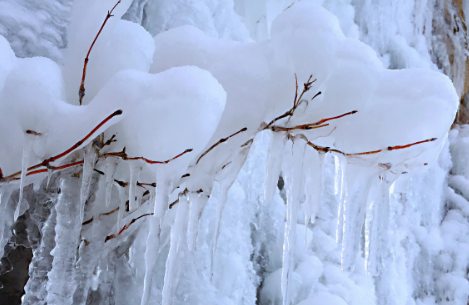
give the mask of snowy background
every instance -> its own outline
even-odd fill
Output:
[[[74,168],[34,181],[35,187],[27,186],[22,196],[16,189],[2,187],[2,247],[0,304],[18,304],[18,296],[8,287],[24,287],[25,276],[7,277],[26,268],[27,247],[33,254],[23,300],[29,304],[71,304],[159,304],[166,298],[165,304],[299,304],[303,305],[432,304],[467,304],[469,291],[469,127],[456,124],[445,139],[453,114],[434,100],[455,101],[444,80],[426,71],[414,75],[399,74],[392,90],[402,89],[402,98],[396,99],[396,110],[410,110],[408,121],[422,121],[421,125],[381,125],[407,136],[397,143],[381,143],[366,133],[368,126],[340,133],[340,125],[335,135],[346,151],[367,151],[387,145],[404,144],[431,137],[431,132],[438,133],[438,145],[427,150],[439,158],[408,176],[402,174],[390,188],[386,230],[373,229],[373,202],[364,205],[365,227],[358,220],[352,228],[343,231],[343,160],[337,155],[326,153],[320,185],[313,194],[321,194],[309,220],[304,208],[290,225],[286,202],[291,200],[294,161],[284,163],[278,187],[265,200],[264,179],[281,141],[268,131],[253,133],[251,151],[238,150],[231,161],[223,153],[202,159],[209,173],[229,160],[234,172],[220,178],[191,203],[210,197],[194,230],[194,212],[184,216],[181,201],[159,223],[146,216],[127,229],[125,236],[102,243],[101,232],[108,235],[137,217],[133,215],[102,215],[120,204],[133,190],[106,192],[107,184],[97,173],[88,175],[90,198],[86,203],[84,215],[77,212],[76,224],[95,219],[81,230],[61,225],[61,217],[73,214],[73,198],[83,198],[81,180],[75,176],[85,175],[86,160],[93,157],[85,148],[80,153],[86,159],[82,175]],[[335,88],[353,80],[370,83],[384,69],[421,68],[445,73],[452,81],[459,97],[466,96],[466,31],[464,11],[469,2],[442,0],[302,0],[316,6],[321,6],[337,17],[339,28],[335,29],[333,16],[318,14],[318,21],[330,35],[288,37],[288,24],[301,29],[303,23],[294,24],[296,0],[135,0],[119,6],[90,59],[101,64],[90,67],[81,121],[63,131],[73,112],[57,103],[57,112],[44,114],[44,120],[38,120],[33,98],[65,100],[76,105],[83,55],[114,1],[105,1],[90,9],[86,0],[0,0],[0,35],[5,37],[15,54],[7,54],[7,44],[0,40],[0,81],[3,100],[14,101],[0,110],[2,119],[14,113],[24,128],[47,126],[49,139],[64,132],[70,139],[61,138],[46,147],[42,156],[68,148],[87,129],[80,125],[94,126],[117,106],[134,111],[123,99],[130,96],[132,101],[155,96],[164,101],[181,100],[179,107],[191,107],[184,97],[206,101],[198,108],[190,108],[176,123],[161,116],[136,131],[142,138],[124,132],[151,118],[142,107],[135,110],[136,115],[107,128],[107,137],[118,131],[116,151],[128,143],[127,154],[135,156],[142,152],[152,160],[165,160],[190,147],[200,154],[208,144],[240,129],[221,112],[228,109],[245,120],[248,130],[255,130],[263,119],[276,117],[291,107],[293,81],[278,89],[273,87],[253,93],[254,89],[298,74],[300,89],[310,73],[318,78],[319,88]],[[6,123],[0,124],[7,135],[0,135],[0,163],[4,171],[24,168],[23,143],[7,145],[16,131]],[[144,129],[178,131],[180,123],[187,128],[204,125],[185,136],[183,144],[154,153]],[[28,61],[7,79],[2,89],[7,62],[36,56],[52,59],[57,66],[41,58]],[[350,72],[322,85],[330,66],[341,59]],[[295,231],[286,281],[284,239],[285,229]],[[352,39],[344,56],[328,57],[328,45]],[[357,93],[355,104],[376,90],[367,86],[364,91],[344,88],[344,92],[323,97],[340,99],[348,92]],[[137,193],[140,216],[152,211],[150,196]],[[69,259],[72,251],[78,271],[62,272],[59,258]],[[355,110],[344,107],[326,109],[311,121]],[[118,168],[115,179],[130,179],[139,173],[137,164],[126,171]],[[184,158],[171,169],[179,177],[195,162]],[[20,95],[46,77],[49,95],[40,90]],[[170,224],[188,217],[187,237]],[[55,248],[59,232],[73,241],[68,248]],[[14,223],[14,211],[24,195],[30,209],[19,208],[20,218]],[[361,189],[379,189],[357,174],[356,178]],[[349,140],[350,135],[371,139],[360,146]],[[405,108],[414,100],[435,109]],[[142,71],[111,78],[114,74],[126,68]],[[197,68],[165,71],[185,64],[195,65],[211,73]],[[413,151],[402,158],[426,158],[421,151]],[[187,242],[189,249],[177,252],[172,245]],[[220,198],[227,196],[222,219],[219,215]],[[343,251],[349,241],[357,241],[358,249]],[[148,181],[155,177],[144,169],[139,176]],[[408,85],[424,90],[415,98]],[[239,146],[251,138],[247,135],[231,144]],[[318,60],[311,59],[300,47],[313,51]],[[166,143],[164,136],[155,136],[152,143]],[[376,55],[360,44],[354,44],[358,39],[376,51]],[[113,172],[110,160],[100,170]],[[167,90],[162,94],[147,88],[153,86]],[[184,186],[196,190],[199,181]],[[194,86],[180,88],[178,84],[187,82]],[[157,175],[158,184],[170,183]],[[122,85],[131,89],[113,92]],[[263,62],[257,54],[269,54]],[[159,231],[157,239],[147,232]],[[217,245],[212,244],[220,227]],[[284,63],[282,55],[293,53]],[[283,45],[292,41],[291,50]],[[130,206],[137,204],[131,195]],[[147,32],[129,22],[143,26]],[[191,176],[203,175],[195,170]]]

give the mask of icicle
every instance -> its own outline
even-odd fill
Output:
[[[305,193],[306,199],[302,206],[302,210],[303,210],[308,219],[310,219],[314,222],[319,209],[320,198],[321,198],[323,170],[323,165],[325,158],[325,154],[321,153],[318,154],[314,149],[308,152],[305,158],[305,163],[304,174],[306,175],[305,188]]]
[[[141,301],[141,305],[146,305],[148,304],[151,292],[152,280],[155,266],[159,253],[160,241],[161,227],[160,229],[162,218],[155,215],[150,217],[149,231],[146,244],[145,257],[145,269],[144,286],[143,293]]]
[[[19,200],[16,209],[14,213],[14,220],[15,222],[20,215],[20,213],[23,213],[26,208],[26,203],[23,203],[23,193],[25,181],[26,176],[28,167],[29,167],[30,159],[32,151],[32,147],[34,140],[34,135],[26,133],[24,135],[24,139],[22,159],[22,166],[20,180],[20,185]]]
[[[368,195],[371,185],[372,179],[376,177],[372,169],[349,164],[346,174],[347,192],[347,196],[344,201],[343,208],[343,227],[342,246],[341,261],[342,269],[348,271],[353,271],[356,259],[359,251],[360,237],[363,225]]]
[[[49,187],[50,181],[53,173],[53,169],[52,168],[48,168],[47,171],[47,178],[46,189],[50,188]]]
[[[208,197],[203,194],[198,194],[191,191],[188,196],[189,204],[189,211],[187,239],[188,247],[189,250],[194,251],[196,247],[196,243],[198,232],[199,220],[201,212],[205,205],[203,201],[207,201]]]
[[[264,201],[272,201],[277,187],[277,183],[280,175],[283,155],[284,145],[285,147],[286,138],[284,134],[276,132],[273,132],[271,135],[266,166],[264,190]]]
[[[285,228],[283,251],[283,264],[281,284],[284,305],[289,305],[291,301],[290,288],[291,284],[294,262],[293,260],[294,248],[296,244],[296,227],[297,221],[301,179],[302,165],[306,146],[305,142],[301,140],[298,140],[293,143],[291,150],[288,148],[285,154],[285,158],[282,171],[284,177],[287,196],[287,212]]]
[[[115,304],[112,291],[115,275],[116,268],[115,264],[116,256],[116,251],[111,251],[107,256],[101,259],[101,271],[99,275],[99,287],[98,287],[100,294],[102,297],[100,304]]]
[[[314,150],[308,150],[304,159],[303,173],[305,176],[305,184],[304,188],[305,198],[305,202],[300,206],[305,215],[305,238],[304,242],[306,248],[307,236],[307,227],[310,221],[314,223],[319,209],[323,181],[323,166],[325,158],[325,153],[319,153]]]
[[[120,186],[118,187],[119,193],[119,197],[120,201],[117,219],[116,226],[116,234],[118,234],[122,227],[122,220],[126,211],[126,205],[127,199],[130,197],[126,194],[128,190],[128,188],[126,187]]]
[[[343,233],[344,227],[344,208],[347,185],[346,184],[346,178],[347,158],[342,155],[336,155],[335,165],[336,169],[335,180],[335,191],[339,198],[337,223],[336,234],[336,242],[341,245],[342,242]]]
[[[164,165],[157,168],[157,178],[156,176],[157,184],[157,189],[155,201],[154,214],[159,217],[163,217],[168,207],[169,196],[171,191],[172,185],[171,179],[170,179],[168,174],[166,173],[166,169]]]
[[[55,236],[56,216],[57,216],[55,207],[52,204],[50,214],[42,229],[42,239],[38,250],[35,252],[29,267],[29,278],[25,288],[25,293],[22,305],[32,305],[45,304],[45,300],[47,293],[45,284],[48,278],[47,273],[52,269],[52,260],[51,251],[55,245]]]
[[[222,182],[220,185],[219,190],[217,213],[214,238],[212,249],[212,255],[211,259],[212,269],[211,271],[213,275],[213,266],[215,258],[216,251],[219,234],[222,215],[227,199],[228,192],[230,187],[231,187],[231,184]]]
[[[144,281],[144,289],[141,301],[141,305],[146,305],[149,301],[151,290],[151,286],[154,269],[159,253],[161,233],[161,222],[168,206],[169,196],[171,188],[171,182],[166,172],[166,167],[160,165],[157,169],[157,186],[156,195],[151,196],[155,198],[154,214],[150,219],[150,227],[147,239],[147,247],[145,253],[145,265],[146,267]],[[178,206],[177,215],[179,215],[179,208],[182,198],[180,198],[180,202],[176,205]],[[183,205],[187,203],[187,199],[185,199]],[[166,274],[165,276],[165,286],[166,284]],[[171,234],[172,237],[173,232]]]
[[[108,157],[110,158],[106,158],[105,169],[104,168],[105,180],[105,203],[106,207],[109,207],[111,201],[112,195],[111,191],[114,184],[114,177],[116,172],[119,159],[118,158]]]
[[[77,284],[77,288],[73,297],[73,305],[86,305],[89,290],[92,286],[93,282],[93,273],[99,261],[100,255],[96,255],[102,248],[105,242],[103,238],[108,231],[105,224],[105,221],[100,220],[98,202],[90,202],[89,200],[88,205],[93,204],[92,208],[93,216],[92,215],[93,220],[91,224],[91,234],[86,235],[87,242],[79,248],[79,258],[76,264],[75,277]]]
[[[171,305],[173,300],[174,289],[178,279],[178,274],[177,270],[179,269],[177,265],[181,260],[180,256],[182,251],[184,237],[185,227],[187,222],[188,212],[188,202],[187,198],[181,198],[178,204],[176,217],[171,229],[171,237],[170,248],[166,263],[166,267],[164,279],[164,284],[162,292],[162,305]]]
[[[150,189],[150,196],[149,200],[150,204],[155,204],[156,196],[156,188],[152,187]],[[153,205],[153,209],[154,211],[154,207]]]
[[[389,220],[389,191],[393,181],[386,180],[385,177],[380,177],[378,187],[372,187],[376,189],[371,191],[369,203],[366,216],[365,229],[365,266],[368,274],[375,276],[379,275],[382,269],[382,255],[386,250],[386,245]]]
[[[53,256],[52,269],[48,274],[47,291],[47,295],[46,300],[48,305],[71,305],[73,302],[73,295],[76,288],[75,273],[75,268],[76,256],[83,219],[83,207],[80,203],[79,190],[79,179],[68,177],[70,178],[62,179],[60,187],[61,191],[55,208],[57,213],[57,223],[55,229],[56,234],[55,239],[56,245],[50,254]]]
[[[136,198],[136,192],[137,182],[140,174],[142,170],[142,167],[139,161],[134,161],[136,162],[129,162],[130,175],[129,188],[129,210],[132,211],[137,209],[138,208]]]
[[[219,237],[221,223],[223,211],[227,200],[228,191],[236,180],[241,169],[245,162],[250,149],[251,148],[247,147],[239,151],[235,156],[229,166],[227,166],[221,174],[221,177],[217,180],[220,180],[220,185],[218,202],[217,209],[217,214],[215,228],[214,240],[212,248],[212,256],[211,260],[212,264],[212,274],[213,272],[213,265],[217,246],[217,242]]]
[[[86,146],[85,150],[84,159],[82,179],[82,182],[80,191],[80,195],[81,205],[84,206],[88,198],[89,194],[91,181],[93,174],[97,158],[97,154],[94,148],[92,142]]]
[[[11,194],[14,189],[13,185],[5,184],[0,186],[0,221],[0,235],[0,257],[3,257],[5,244],[8,242],[9,237],[4,239],[4,235],[7,224],[7,221],[5,221],[5,212],[8,206],[8,203],[10,199]],[[9,226],[8,224],[8,229],[6,230],[9,230]]]

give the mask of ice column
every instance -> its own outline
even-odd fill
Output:
[[[283,176],[285,180],[285,184],[287,197],[287,213],[285,227],[283,251],[283,266],[281,283],[281,287],[283,298],[283,305],[289,305],[291,301],[290,289],[294,264],[294,250],[296,242],[296,227],[298,215],[298,210],[303,160],[306,146],[306,142],[299,139],[293,142],[288,142],[284,158],[283,167]]]
[[[80,181],[72,176],[61,180],[60,186],[61,190],[55,209],[57,214],[57,223],[55,228],[56,234],[55,239],[56,245],[51,253],[53,257],[52,269],[48,274],[49,280],[47,284],[47,296],[46,300],[48,305],[71,305],[73,302],[73,297],[76,287],[75,275],[74,272],[75,268],[76,256],[83,219],[83,207],[80,203]]]

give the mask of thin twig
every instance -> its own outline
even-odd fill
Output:
[[[304,87],[302,92],[298,98],[296,97],[298,93],[295,93],[295,97],[294,106],[289,110],[283,114],[275,118],[264,127],[264,130],[270,129],[271,126],[276,122],[284,118],[293,116],[294,112],[299,106],[301,103],[301,99],[306,92],[310,90],[312,85],[316,80],[311,81],[312,75],[311,75],[306,83],[304,83]],[[318,92],[312,99],[313,99],[320,95],[321,93],[322,92]]]
[[[434,141],[438,139],[436,138],[430,138],[432,139],[428,139],[416,142],[410,144],[402,145],[390,146],[385,149],[374,150],[370,151],[355,153],[345,153],[339,150],[328,147],[317,145],[309,141],[307,143],[309,146],[318,151],[325,152],[325,153],[330,152],[335,152],[349,157],[358,156],[370,155],[377,154],[384,151],[391,151],[404,149],[409,148],[413,146]]]
[[[51,167],[43,169],[32,171],[29,172],[25,175],[28,176],[36,174],[48,172],[50,170],[52,170],[54,172],[60,170],[61,170],[75,166],[80,165],[81,165],[85,162],[82,160],[80,161],[75,162],[68,164],[66,164],[61,166],[55,167]]]
[[[185,151],[170,159],[165,161],[155,161],[148,159],[144,157],[125,157],[124,160],[144,160],[146,163],[151,164],[166,164],[176,159],[177,159],[185,154],[190,152],[194,150],[192,149],[186,149]]]
[[[212,150],[219,145],[225,142],[229,139],[247,130],[247,128],[245,127],[243,128],[231,135],[225,138],[220,139],[219,141],[214,144],[199,157],[196,163],[197,164],[198,164],[200,160]]]
[[[113,16],[112,14],[114,10],[121,1],[122,0],[119,0],[110,11],[108,11],[104,21],[100,28],[91,45],[84,61],[84,65],[83,70],[81,83],[79,91],[79,104],[82,105],[82,101],[84,96],[85,96],[85,82],[87,66],[89,61],[89,57],[92,49],[103,29],[108,20]]]
[[[154,213],[146,213],[148,214],[144,214],[136,218],[131,220],[129,224],[125,225],[119,232],[117,235],[115,235],[113,234],[106,237],[105,242],[106,242],[119,236],[134,223],[141,218],[145,217],[146,216],[154,215]]]
[[[316,126],[310,124],[306,124],[304,125],[300,125],[292,127],[273,126],[270,129],[274,132],[289,132],[293,130],[308,130],[317,129],[329,126],[329,124],[327,124]]]
[[[124,112],[121,110],[117,110],[102,121],[89,133],[82,139],[76,143],[71,147],[65,151],[55,156],[49,158],[35,165],[28,168],[27,171],[31,171],[44,166],[50,168],[49,164],[52,162],[57,160],[67,155],[72,152],[83,144],[87,140],[100,128],[110,120],[114,117],[122,114]],[[21,175],[22,171],[19,171],[2,179],[2,181],[6,181],[11,180],[16,176]]]

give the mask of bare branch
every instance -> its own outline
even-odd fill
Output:
[[[112,14],[114,10],[121,1],[122,0],[119,0],[110,11],[109,10],[102,25],[94,39],[88,51],[88,52],[84,61],[84,65],[83,70],[81,83],[79,91],[79,104],[82,105],[82,101],[84,96],[85,96],[85,82],[87,67],[89,61],[89,57],[92,49],[103,29],[108,20],[113,16]]]
[[[312,75],[311,75],[306,83],[304,83],[304,87],[302,92],[298,98],[297,97],[298,85],[296,80],[296,90],[295,95],[294,106],[289,110],[283,114],[275,118],[269,123],[264,127],[264,130],[269,129],[276,122],[284,118],[293,116],[294,112],[298,107],[301,103],[301,100],[303,96],[306,92],[310,90],[312,85],[316,80],[311,81],[312,77]],[[312,99],[312,100],[321,94],[321,92],[318,92]],[[296,74],[295,75],[295,79],[297,79]]]
[[[143,160],[147,163],[150,164],[166,164],[176,159],[177,159],[187,153],[191,152],[194,149],[186,149],[185,151],[170,159],[165,161],[153,161],[148,159],[144,157],[125,157],[124,160]]]
[[[307,141],[306,137],[301,137],[301,138],[306,140],[308,145],[314,149],[318,151],[326,153],[329,152],[335,152],[349,157],[358,156],[371,155],[380,153],[386,151],[391,151],[405,149],[417,145],[430,142],[437,140],[437,138],[433,138],[420,141],[409,144],[403,145],[390,146],[385,149],[382,149],[370,151],[355,153],[346,153],[339,150],[328,147],[317,145],[309,141]]]
[[[138,220],[146,216],[154,215],[154,213],[148,213],[140,216],[131,220],[129,224],[125,225],[119,232],[117,235],[115,235],[113,234],[106,237],[105,242],[106,242],[119,236],[127,229]]]
[[[295,130],[308,130],[317,129],[329,126],[329,124],[326,124],[317,126],[310,124],[306,124],[304,125],[300,125],[292,127],[273,126],[271,128],[272,131],[275,132],[289,132]]]
[[[247,128],[245,127],[243,128],[231,135],[225,138],[220,139],[219,141],[214,144],[199,157],[196,163],[197,164],[198,164],[200,160],[212,150],[219,145],[225,142],[229,139],[247,130]]]
[[[47,159],[42,162],[28,168],[27,171],[31,171],[44,166],[48,168],[55,168],[50,166],[50,163],[59,159],[67,155],[72,152],[83,144],[87,140],[100,128],[110,120],[114,117],[122,114],[124,112],[121,110],[117,110],[102,121],[89,133],[82,139],[76,143],[71,147],[65,151],[55,156],[51,157]],[[5,181],[14,180],[14,177],[21,175],[21,170],[15,173],[0,180]],[[42,172],[47,171],[45,168]]]

